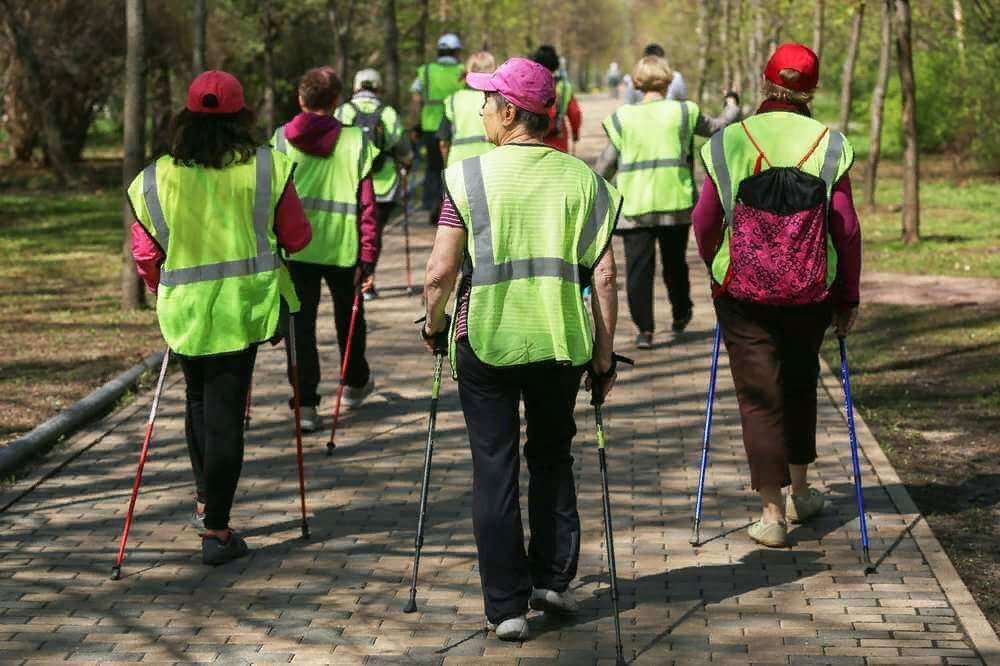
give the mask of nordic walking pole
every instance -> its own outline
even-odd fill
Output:
[[[843,385],[845,393],[845,405],[847,416],[856,492],[859,514],[861,537],[866,574],[875,573],[876,569],[871,563],[870,557],[866,515],[864,506],[862,482],[861,482],[858,450],[849,375],[845,337],[838,336],[841,361],[841,369]]]
[[[428,431],[425,453],[418,518],[412,576],[408,602],[402,612],[409,613],[417,612],[416,591],[420,553],[423,543],[423,537],[425,525],[434,437],[436,425],[436,416],[440,393],[442,369],[445,353],[442,351],[435,354],[435,362],[431,398]]]
[[[414,291],[411,267],[411,255],[409,225],[409,170],[403,170],[403,223],[405,258],[405,265],[407,281],[407,295],[412,295]]]
[[[703,443],[700,464],[699,480],[697,485],[695,520],[689,543],[694,546],[700,546],[700,525],[702,514],[705,481],[709,447],[717,373],[721,333],[720,324],[717,323],[715,331],[710,378],[706,409],[706,416],[703,437]]]
[[[587,366],[590,375],[592,396],[591,403],[594,407],[599,464],[601,474],[603,498],[603,512],[608,560],[612,603],[616,641],[617,666],[623,666],[626,662],[623,650],[621,631],[616,568],[613,541],[612,526],[605,446],[602,406],[604,398],[602,380],[593,370],[592,366]],[[633,360],[613,353],[612,366],[608,374],[610,377],[619,361],[632,365]]]
[[[301,533],[303,539],[309,539],[310,535],[308,526],[305,496],[304,470],[301,419],[301,404],[298,361],[295,340],[295,315],[289,313],[288,347],[291,360],[291,367],[295,424],[296,449],[301,511]]]
[[[333,418],[330,438],[327,444],[327,455],[332,455],[335,446],[335,436],[338,423],[341,402],[345,384],[346,370],[350,354],[357,316],[362,294],[360,287],[357,287],[351,315],[347,341],[344,350],[340,372],[340,379]]]
[[[141,450],[139,461],[124,525],[120,544],[115,563],[112,568],[111,579],[118,581],[121,577],[121,568],[123,563],[126,545],[133,518],[134,509],[150,444],[155,420],[163,387],[170,354],[169,347],[164,353],[148,420],[143,444]]]

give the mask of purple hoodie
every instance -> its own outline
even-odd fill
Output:
[[[284,137],[302,152],[319,157],[329,157],[333,155],[342,124],[333,116],[308,113],[300,113],[284,126]],[[361,262],[374,265],[377,261],[381,249],[376,218],[375,196],[371,174],[367,174],[360,184],[357,195],[359,212],[357,220],[360,240],[360,251],[359,258]]]

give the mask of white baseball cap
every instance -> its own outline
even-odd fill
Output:
[[[354,90],[361,90],[366,84],[370,84],[369,87],[379,89],[382,87],[382,79],[380,73],[376,70],[371,68],[367,68],[356,73],[354,80]]]
[[[458,36],[453,33],[447,33],[442,35],[437,42],[437,50],[459,50],[463,47]]]

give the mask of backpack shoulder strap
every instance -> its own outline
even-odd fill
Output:
[[[751,134],[744,121],[740,121],[740,126],[745,134],[759,154],[754,169],[754,174],[760,173],[762,166],[762,161],[767,163],[768,168],[773,166],[770,162],[761,148],[755,139]]]

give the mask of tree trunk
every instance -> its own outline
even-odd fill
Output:
[[[274,58],[274,45],[276,34],[272,0],[265,0],[263,21],[264,43],[264,92],[263,117],[268,137],[272,135],[276,126],[276,104]]]
[[[731,4],[732,0],[721,0],[722,5],[721,20],[721,25],[719,26],[720,42],[720,49],[722,56],[722,77],[723,87],[727,89],[733,88],[732,73],[732,65],[729,47],[729,34],[731,18]]]
[[[813,37],[813,50],[819,59],[822,57],[824,30],[824,12],[825,14],[824,0],[815,0],[815,7]]]
[[[702,104],[707,83],[709,60],[709,53],[711,45],[711,33],[708,26],[708,18],[710,10],[709,4],[710,0],[698,0],[698,7],[696,31],[698,39],[698,62],[697,66],[698,78],[696,93],[694,99],[698,104]]]
[[[751,86],[749,82],[745,88],[743,86],[746,74],[746,66],[743,49],[741,48],[743,31],[743,0],[733,0],[735,3],[735,10],[733,20],[733,25],[734,29],[732,38],[732,42],[736,45],[734,49],[735,53],[733,79],[738,90],[742,96],[744,93],[752,95]]]
[[[427,57],[427,40],[429,16],[429,0],[420,0],[420,11],[417,26],[417,51],[420,63],[426,62]]]
[[[911,10],[909,0],[896,0],[896,47],[902,97],[903,163],[902,239],[908,245],[919,242],[919,161],[916,119],[916,89],[914,76],[911,31]]]
[[[170,134],[173,107],[171,89],[171,78],[170,65],[166,55],[161,55],[154,65],[151,100],[152,130],[152,156],[160,156],[168,151],[172,138]]]
[[[398,28],[396,14],[396,0],[385,0],[384,10],[385,14],[385,42],[386,68],[385,89],[387,93],[389,104],[398,109],[400,108],[400,65]]]
[[[331,28],[334,34],[336,47],[335,68],[343,83],[347,88],[347,78],[350,61],[350,51],[352,39],[352,24],[356,0],[347,0],[346,7],[337,0],[329,0],[327,6]]]
[[[964,61],[965,55],[965,41],[964,18],[964,12],[961,0],[952,0],[952,12],[955,23],[955,31],[957,46],[960,58]]]
[[[750,7],[751,13],[750,20],[753,24],[750,28],[750,37],[748,41],[747,64],[747,74],[752,98],[755,102],[759,102],[761,98],[761,74],[763,70],[763,62],[762,58],[764,23],[761,0],[750,0]]]
[[[880,159],[884,106],[891,64],[893,0],[881,0],[881,34],[879,67],[876,82],[872,94],[870,111],[871,115],[869,143],[869,151],[865,173],[864,202],[869,211],[875,212],[875,195],[877,171]]]
[[[43,75],[41,67],[32,47],[32,38],[26,26],[20,24],[15,13],[8,0],[0,0],[0,6],[6,19],[6,26],[15,49],[15,53],[24,70],[23,83],[28,103],[27,107],[35,110],[41,116],[43,134],[49,164],[53,169],[60,183],[71,183],[75,179],[63,146],[63,138],[60,133],[59,122],[50,102],[52,98],[48,89],[48,78]]]
[[[863,17],[865,8],[865,0],[859,0],[855,8],[853,17],[851,37],[842,72],[841,92],[840,127],[843,133],[848,133],[853,97],[853,79],[856,62],[858,57],[862,28]]]
[[[126,7],[126,28],[127,44],[123,117],[124,121],[124,134],[123,185],[126,190],[143,166],[145,159],[145,127],[146,111],[145,107],[146,47],[145,23],[146,13],[145,0],[128,0]],[[121,307],[125,312],[137,309],[144,305],[144,290],[131,253],[130,228],[133,217],[129,204],[125,203],[123,210],[124,234],[122,257],[121,291]]]
[[[206,70],[206,44],[207,0],[194,0],[194,44],[192,65],[195,76]]]

